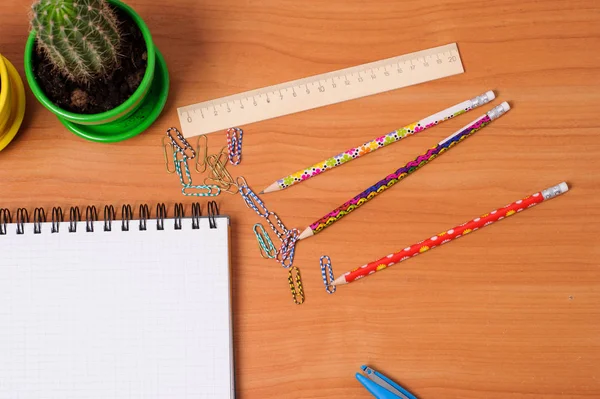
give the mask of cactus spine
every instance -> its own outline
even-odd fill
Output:
[[[31,26],[36,33],[38,46],[44,51],[51,62],[63,75],[78,83],[87,83],[92,78],[108,74],[116,66],[121,39],[116,16],[105,0],[39,0],[32,5]]]

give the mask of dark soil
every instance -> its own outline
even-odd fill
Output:
[[[42,89],[51,101],[62,109],[81,114],[92,114],[101,113],[115,108],[125,102],[135,91],[139,86],[145,73],[147,65],[147,50],[143,35],[135,23],[128,15],[117,8],[113,8],[117,14],[122,34],[122,45],[117,66],[106,76],[98,77],[86,84],[79,84],[72,81],[59,72],[49,61],[44,52],[37,49],[33,57],[33,66],[36,77]]]

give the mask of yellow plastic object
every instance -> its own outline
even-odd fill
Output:
[[[23,82],[17,71],[14,67],[7,59],[0,55],[0,151],[6,147],[13,139],[19,130],[25,114],[26,100]]]

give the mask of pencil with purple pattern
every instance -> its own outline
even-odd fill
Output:
[[[508,111],[510,107],[505,101],[482,116],[473,121],[456,132],[438,143],[437,145],[387,176],[357,195],[311,224],[300,234],[299,240],[305,239],[318,233],[330,226],[388,189],[409,175],[415,172],[425,165],[457,144],[469,137]]]

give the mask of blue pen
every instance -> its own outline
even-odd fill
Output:
[[[417,397],[387,377],[373,369],[365,365],[361,366],[364,374],[356,373],[356,379],[377,399],[417,399]]]

